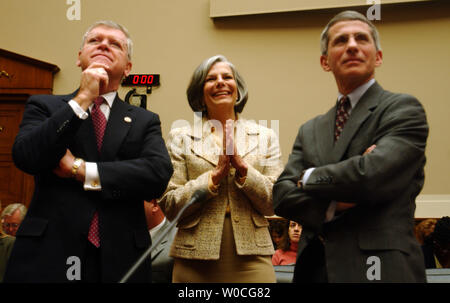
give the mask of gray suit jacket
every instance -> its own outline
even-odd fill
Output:
[[[275,214],[300,222],[303,226],[302,240],[299,246],[297,265],[308,260],[302,259],[302,253],[312,239],[319,236],[324,245],[328,282],[369,282],[374,264],[378,270],[382,282],[395,281],[401,282],[410,281],[425,282],[425,274],[423,256],[413,233],[415,200],[423,186],[424,179],[425,151],[428,127],[424,110],[419,101],[412,96],[388,92],[375,83],[365,93],[354,108],[339,140],[334,144],[334,128],[336,107],[304,124],[300,129],[287,165],[273,189]],[[326,212],[332,200],[357,203],[356,207],[348,210],[330,222],[324,224]],[[297,182],[305,169],[316,167],[302,189],[297,186]],[[377,147],[370,154],[362,156],[365,150],[374,143]],[[295,271],[294,280],[298,280],[302,273]],[[371,262],[370,256],[378,257],[380,262]]]
[[[172,283],[173,258],[169,256],[170,248],[178,228],[172,228],[154,250],[151,254],[152,274],[152,283]],[[170,223],[167,219],[163,225],[154,238],[152,238],[153,241],[159,238],[162,234],[167,232]]]

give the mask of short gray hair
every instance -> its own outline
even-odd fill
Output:
[[[106,26],[112,28],[117,29],[124,33],[127,39],[127,50],[128,60],[131,61],[132,54],[133,50],[133,43],[131,39],[130,35],[127,29],[123,26],[113,21],[107,20],[101,20],[103,21],[98,21],[89,27],[85,33],[82,38],[82,43],[80,49],[85,45],[86,39],[91,30],[99,26]]]
[[[19,210],[21,217],[21,221],[24,218],[27,212],[27,210],[26,206],[20,203],[12,203],[14,204],[9,204],[3,211],[1,215],[2,220],[4,217],[13,215],[17,210]]]
[[[248,99],[248,90],[244,80],[235,67],[224,55],[216,55],[203,61],[194,71],[186,92],[190,107],[192,108],[194,112],[206,112],[206,106],[203,100],[203,90],[206,77],[209,71],[214,64],[220,62],[227,63],[232,72],[237,85],[238,93],[238,98],[234,107],[236,113],[241,113]]]
[[[381,50],[381,46],[378,32],[376,28],[373,23],[369,20],[362,14],[358,12],[349,10],[348,11],[344,11],[338,14],[331,19],[326,26],[322,32],[320,41],[321,47],[321,54],[326,55],[328,51],[329,36],[328,33],[330,28],[335,24],[341,21],[348,21],[357,20],[361,21],[365,23],[369,26],[371,30],[371,34],[375,44],[377,51]]]

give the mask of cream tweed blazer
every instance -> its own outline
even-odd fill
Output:
[[[198,189],[205,189],[209,192],[207,199],[202,203],[198,203],[187,209],[178,224],[178,231],[171,247],[170,256],[188,259],[211,260],[219,259],[221,241],[227,203],[230,207],[233,232],[238,255],[273,255],[274,249],[268,229],[269,222],[264,216],[273,216],[272,188],[283,168],[278,138],[273,130],[250,121],[240,118],[235,122],[235,143],[238,154],[242,156],[248,166],[247,178],[242,186],[235,181],[235,169],[232,167],[228,176],[221,181],[218,193],[214,193],[208,190],[209,173],[216,167],[222,149],[219,145],[213,132],[222,127],[218,121],[208,121],[204,117],[201,123],[194,124],[194,129],[188,126],[171,130],[167,141],[167,145],[174,169],[174,173],[166,191],[159,203],[168,219],[173,220],[181,209],[190,199],[192,194]]]

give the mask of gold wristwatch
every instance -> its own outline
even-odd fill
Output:
[[[82,164],[84,161],[83,159],[79,158],[75,158],[72,168],[71,174],[72,172],[72,177],[75,178],[77,174],[79,168]]]

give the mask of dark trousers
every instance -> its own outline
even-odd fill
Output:
[[[86,240],[87,242],[85,255],[82,261],[81,268],[81,283],[97,283],[102,281],[101,270],[101,262],[100,251],[101,247],[98,248],[93,245],[90,241]]]
[[[295,266],[293,282],[296,283],[326,283],[328,282],[326,265],[326,261],[324,247],[322,243],[318,237],[314,237],[310,242],[307,247],[303,250],[302,254],[299,256]]]

